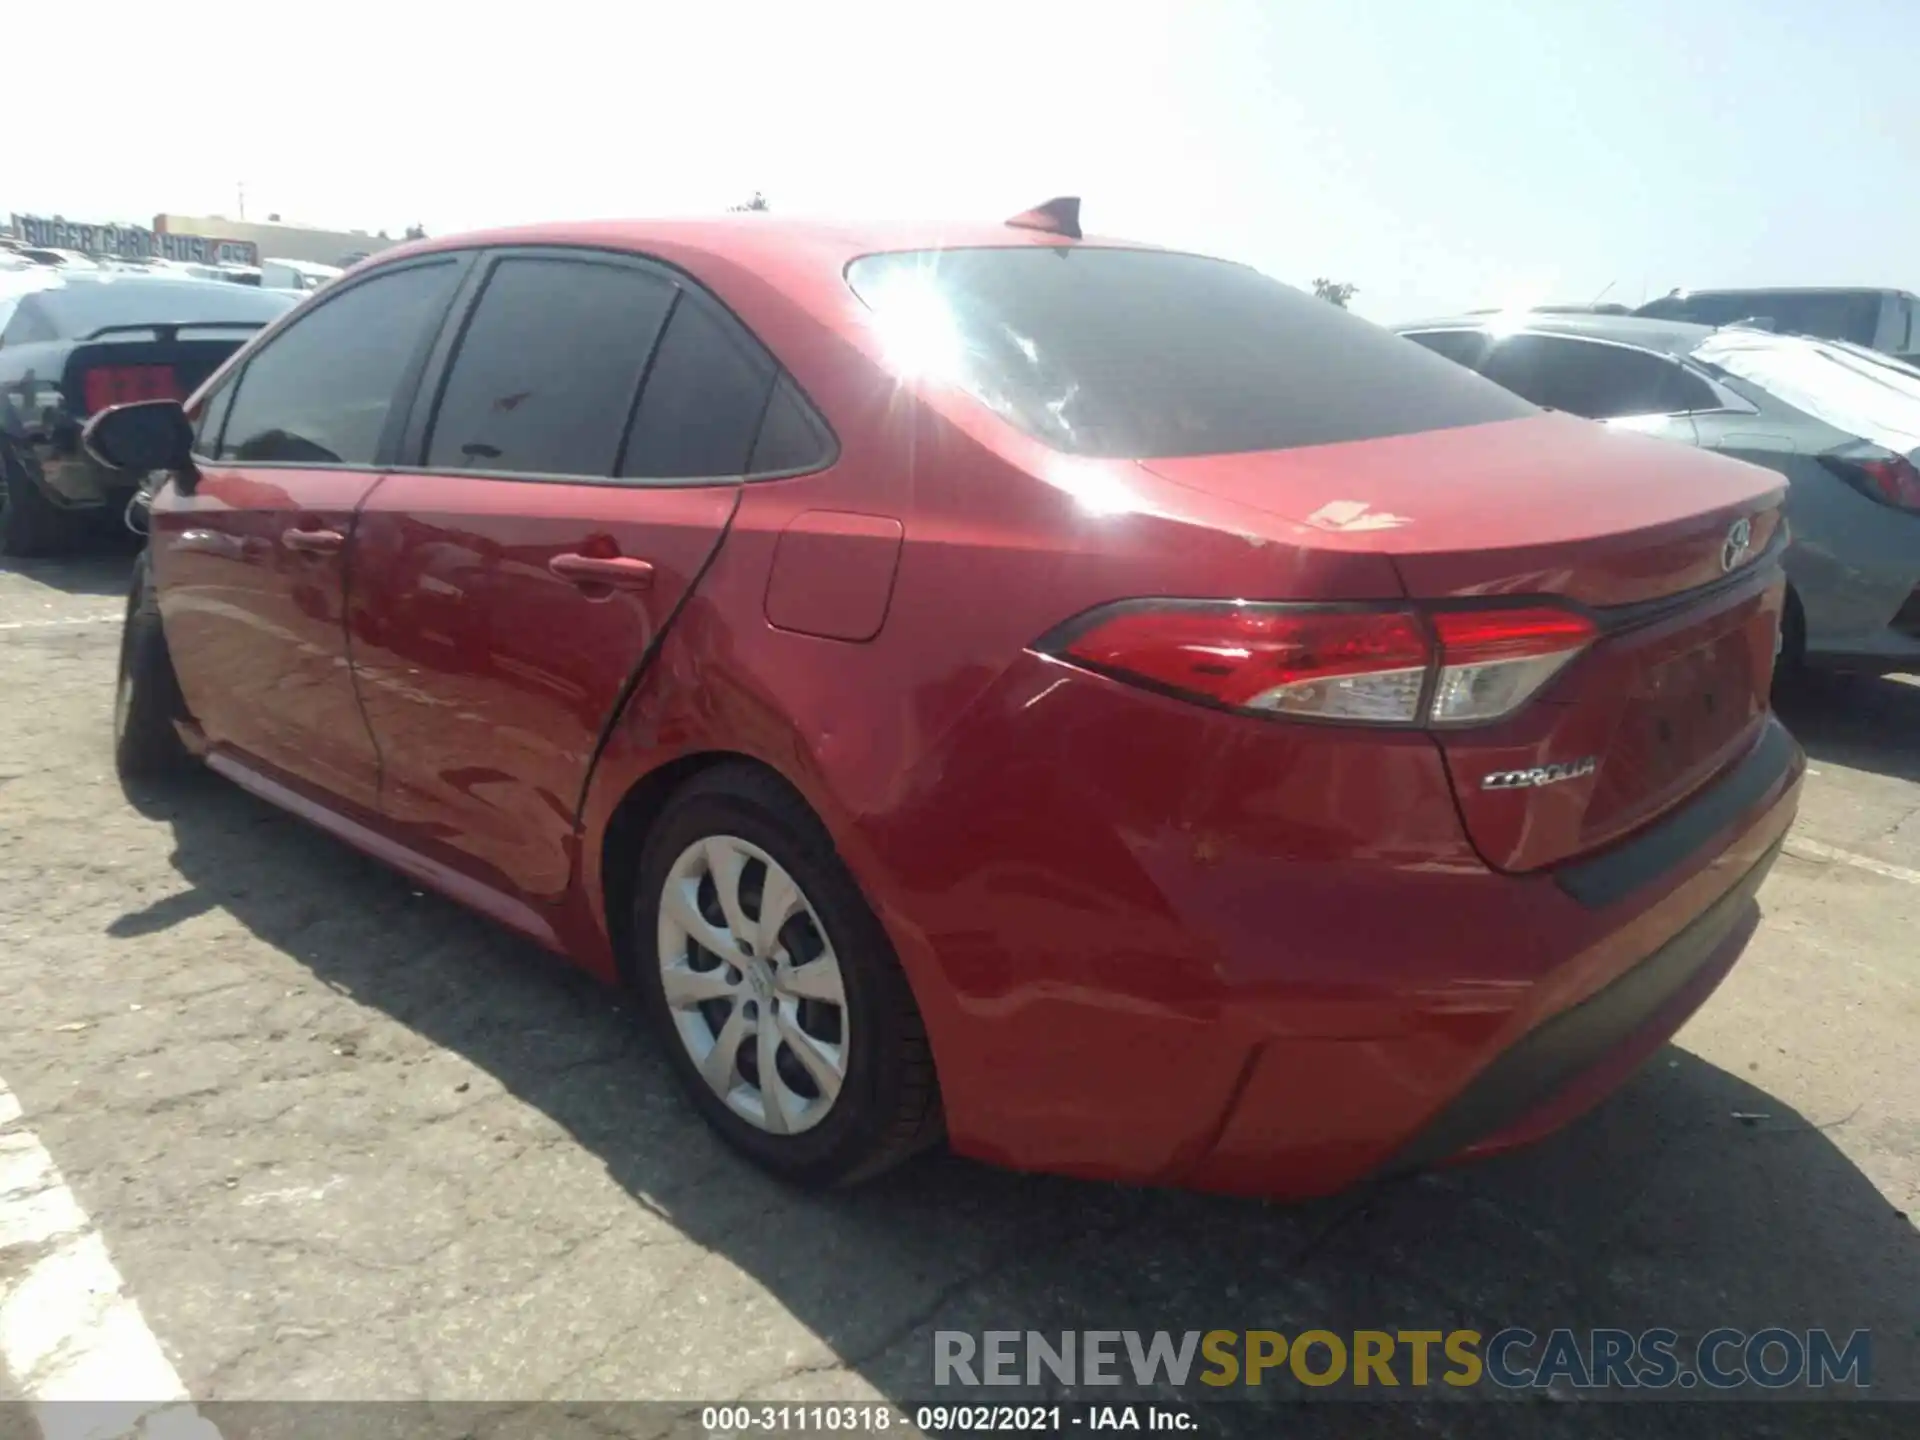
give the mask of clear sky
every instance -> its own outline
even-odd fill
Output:
[[[1230,254],[1301,286],[1320,274],[1357,283],[1359,312],[1386,321],[1477,304],[1606,297],[1634,302],[1682,284],[1920,284],[1920,0],[1597,0],[1217,0],[924,4],[909,0],[630,3],[263,0],[217,7],[104,0],[73,8],[35,0],[10,17],[0,209],[145,223],[157,212],[234,214],[243,181],[247,216],[395,232],[418,220],[433,232],[559,217],[713,212],[760,189],[780,212],[814,215],[1000,218],[1055,193],[1080,193],[1089,230]]]

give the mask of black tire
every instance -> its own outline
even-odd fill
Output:
[[[650,833],[638,867],[625,969],[675,1070],[701,1114],[729,1143],[783,1179],[812,1188],[843,1186],[873,1177],[939,1140],[943,1132],[937,1082],[922,1019],[888,938],[812,811],[776,777],[753,766],[728,764],[700,773],[671,798]],[[744,839],[787,870],[817,917],[839,961],[850,1040],[845,1049],[845,1077],[829,1111],[811,1128],[796,1134],[775,1135],[736,1114],[703,1079],[669,1011],[658,955],[659,916],[666,879],[683,852],[704,839],[720,836]]]
[[[0,441],[0,554],[22,558],[51,555],[71,546],[78,529],[73,516],[53,505],[29,476],[22,461],[6,443]]]
[[[156,596],[149,579],[147,555],[143,553],[135,563],[121,645],[114,704],[114,752],[116,771],[123,782],[145,781],[178,774],[193,766],[193,757],[180,738],[175,724],[188,716],[167,646]]]

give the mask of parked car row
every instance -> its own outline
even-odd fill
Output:
[[[819,1185],[860,1180],[936,1141],[1013,1166],[1294,1196],[1531,1140],[1596,1102],[1707,999],[1754,932],[1754,897],[1794,815],[1805,761],[1768,706],[1785,593],[1784,475],[1722,454],[1546,411],[1481,374],[1233,263],[1081,237],[1074,202],[1055,202],[998,227],[830,229],[756,215],[696,223],[560,225],[417,242],[386,252],[254,337],[191,396],[124,403],[92,418],[86,440],[109,470],[162,475],[130,601],[115,701],[116,761],[131,787],[198,762],[635,993],[694,1104],[726,1139],[780,1174]],[[1661,365],[1776,424],[1749,352]]]
[[[323,287],[344,273],[341,267],[300,260],[264,258],[258,266],[226,262],[212,263],[155,257],[137,258],[115,255],[99,256],[68,249],[29,246],[0,238],[0,270],[46,267],[64,270],[129,272],[181,276],[259,287],[308,292]]]
[[[1639,316],[1530,313],[1524,316],[1472,315],[1402,326],[1398,332],[1540,405],[1762,465],[1791,481],[1785,506],[1794,541],[1783,562],[1790,582],[1782,642],[1786,668],[1809,664],[1879,672],[1920,669],[1920,371],[1859,344],[1736,327],[1722,329]]]

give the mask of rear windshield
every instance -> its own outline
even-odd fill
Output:
[[[1806,335],[1870,345],[1875,340],[1881,299],[1877,291],[1854,292],[1729,292],[1667,297],[1642,306],[1636,313],[1645,316],[1715,326],[1729,325],[1745,320],[1768,321],[1775,332]]]
[[[955,382],[1016,427],[1060,451],[1094,457],[1161,458],[1270,450],[1367,439],[1516,418],[1537,413],[1527,402],[1421,347],[1238,264],[1183,254],[1086,246],[1027,246],[880,254],[849,266],[848,283],[871,309],[890,358],[905,371]]]
[[[1762,389],[1779,400],[1830,425],[1904,454],[1920,446],[1920,370],[1880,357],[1865,356],[1836,344],[1732,330],[1717,333],[1696,347],[1693,357]]]
[[[147,324],[228,323],[263,326],[296,304],[300,296],[223,282],[129,276],[67,284],[37,292],[32,303],[52,328],[56,339],[80,339],[108,326]]]

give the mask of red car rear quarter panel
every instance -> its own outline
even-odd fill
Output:
[[[1393,593],[1392,568],[1377,558],[1296,550],[1220,517],[1258,524],[1259,514],[1175,491],[1207,524],[1163,504],[1168,487],[1130,465],[1076,468],[1070,483],[1033,479],[936,414],[892,406],[840,423],[844,459],[822,474],[749,485],[716,563],[672,628],[601,761],[585,816],[588,835],[600,835],[619,800],[650,769],[689,755],[726,751],[756,757],[792,781],[822,817],[897,947],[929,1024],[955,1142],[974,1153],[1101,1174],[1151,1174],[1178,1161],[1222,1111],[1247,1049],[1221,1041],[1221,999],[1245,979],[1164,885],[1187,849],[1301,846],[1332,864],[1354,851],[1377,876],[1385,857],[1471,865],[1436,752],[1424,737],[1287,729],[1144,695],[1033,655],[1024,648],[1052,626],[1098,603],[1145,593],[1374,598]],[[865,644],[798,634],[769,623],[762,608],[778,547],[796,516],[854,507],[908,516],[886,627]],[[1342,1030],[1379,1022],[1353,1016],[1353,984],[1325,974],[1308,979],[1311,1000]],[[1133,485],[1134,508],[1113,511],[1114,483]],[[597,906],[605,889],[590,845],[589,892]],[[866,456],[905,453],[912,465],[873,464]]]
[[[1005,1163],[1137,1179],[1192,1177],[1308,1194],[1355,1178],[1540,1016],[1594,989],[1657,946],[1726,882],[1676,875],[1614,914],[1585,911],[1547,879],[1494,876],[1466,842],[1440,753],[1426,735],[1263,721],[1156,696],[1036,655],[1028,647],[1057,624],[1102,603],[1148,595],[1377,602],[1405,595],[1380,534],[1332,533],[1294,517],[1315,473],[1332,498],[1368,498],[1335,482],[1359,462],[1400,510],[1418,494],[1428,445],[1487,443],[1428,435],[1276,458],[1295,473],[1285,486],[1235,457],[1247,487],[1182,484],[1135,463],[1065,458],[1015,434],[978,404],[946,392],[906,395],[871,360],[872,339],[845,285],[802,267],[789,279],[688,260],[772,347],[835,427],[842,458],[820,474],[748,484],[727,541],[663,644],[603,755],[586,804],[586,834],[598,837],[629,788],[659,765],[713,752],[752,756],[786,776],[818,813],[893,941],[927,1020],[956,1148]],[[780,537],[806,512],[898,519],[905,531],[883,627],[869,640],[845,617],[829,639],[768,621]],[[1336,1113],[1356,1138],[1335,1154],[1315,1127]],[[1616,601],[1633,592],[1626,569],[1586,599]],[[597,909],[607,884],[589,844],[586,892]],[[1449,546],[1470,533],[1463,504],[1450,506]],[[1502,535],[1524,536],[1527,516],[1507,514]]]

